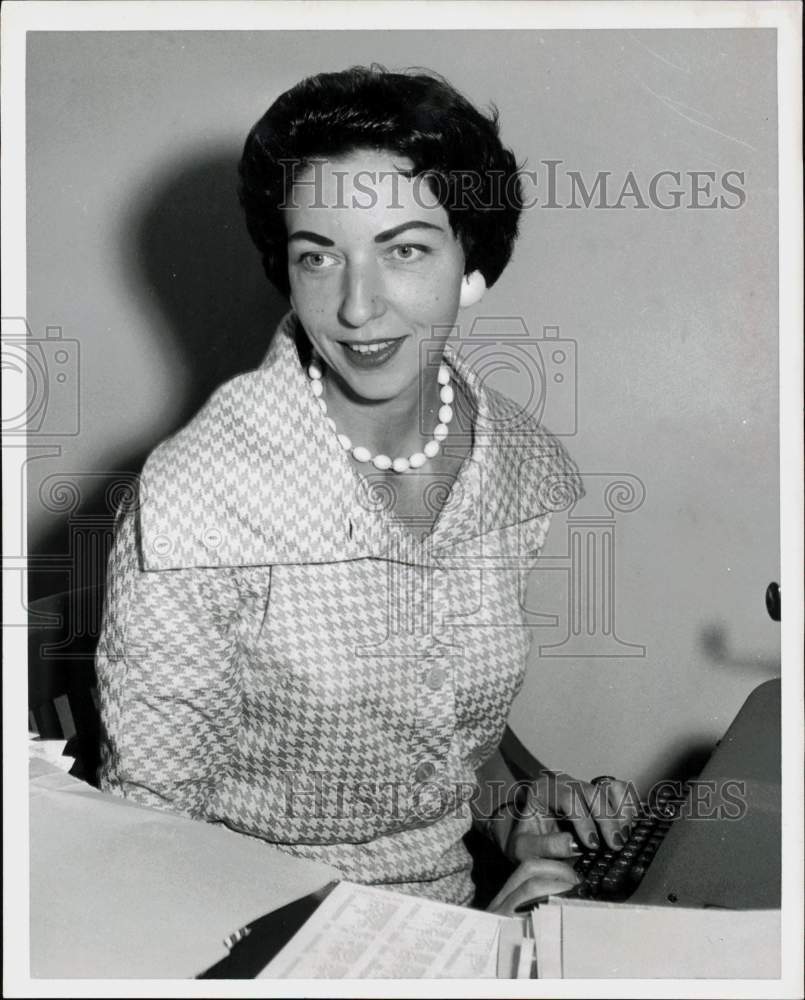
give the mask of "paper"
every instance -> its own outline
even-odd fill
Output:
[[[533,938],[523,938],[520,945],[516,973],[516,979],[527,979],[532,978],[532,968],[535,958],[535,942]]]
[[[31,975],[44,978],[191,978],[226,955],[223,939],[235,929],[339,877],[333,868],[287,855],[254,838],[239,835],[220,826],[138,806],[118,797],[105,794],[37,759],[31,761],[30,802],[30,939]]]
[[[540,908],[533,916],[538,955],[538,976],[544,978],[777,978],[780,974],[780,912],[776,910],[735,910],[678,908],[671,906],[638,906],[626,904],[554,899]]]
[[[562,979],[562,907],[549,904],[536,907],[531,913],[532,929],[535,940],[537,972],[537,977],[541,979]]]
[[[63,755],[67,744],[67,740],[54,740],[40,739],[36,733],[29,733],[29,760],[36,759],[45,761],[53,765],[62,771],[69,772],[75,761],[73,757]]]
[[[518,971],[520,948],[524,935],[524,920],[511,919],[502,922],[498,944],[497,978],[502,979],[511,979],[518,978]]]
[[[509,919],[479,911],[450,905],[386,890],[342,882],[324,901],[313,916],[262,972],[258,978],[494,978],[497,972],[497,946],[501,925]]]

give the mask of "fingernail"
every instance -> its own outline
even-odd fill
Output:
[[[615,832],[612,837],[613,842],[615,846],[619,848],[623,846],[624,842],[625,842],[623,837],[620,832]]]
[[[596,849],[600,847],[600,841],[596,833],[591,833],[588,837],[588,842],[589,846]]]

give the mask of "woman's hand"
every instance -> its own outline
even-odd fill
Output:
[[[563,772],[546,772],[530,785],[524,806],[520,807],[519,816],[509,827],[503,849],[509,860],[522,862],[534,858],[571,858],[580,854],[580,848],[595,849],[603,843],[611,849],[620,850],[628,838],[630,825],[639,812],[639,803],[633,786],[613,778],[602,778],[586,783]],[[572,824],[574,832],[562,831],[559,824],[560,818]]]
[[[565,891],[573,887],[579,880],[571,866],[561,861],[531,858],[522,862],[512,874],[487,908],[488,911],[502,915],[515,916],[515,911],[518,906],[540,897]]]

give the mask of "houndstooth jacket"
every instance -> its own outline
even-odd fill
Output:
[[[471,899],[470,859],[461,839],[470,826],[476,769],[499,745],[512,701],[522,682],[530,636],[522,601],[525,578],[543,544],[552,510],[566,507],[583,492],[577,470],[558,441],[504,397],[488,388],[448,349],[444,357],[474,403],[472,447],[454,484],[428,484],[445,502],[431,531],[421,538],[389,513],[387,490],[356,474],[312,395],[294,343],[296,320],[291,313],[282,322],[263,366],[222,386],[187,426],[152,452],[143,472],[137,504],[117,520],[97,666],[103,728],[101,788],[143,803],[215,822],[340,869],[346,877],[465,904]]]

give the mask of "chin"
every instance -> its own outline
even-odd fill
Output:
[[[401,394],[406,387],[397,380],[382,379],[377,377],[370,377],[360,380],[353,378],[341,380],[351,390],[354,395],[364,400],[375,402],[384,402],[392,400]]]

